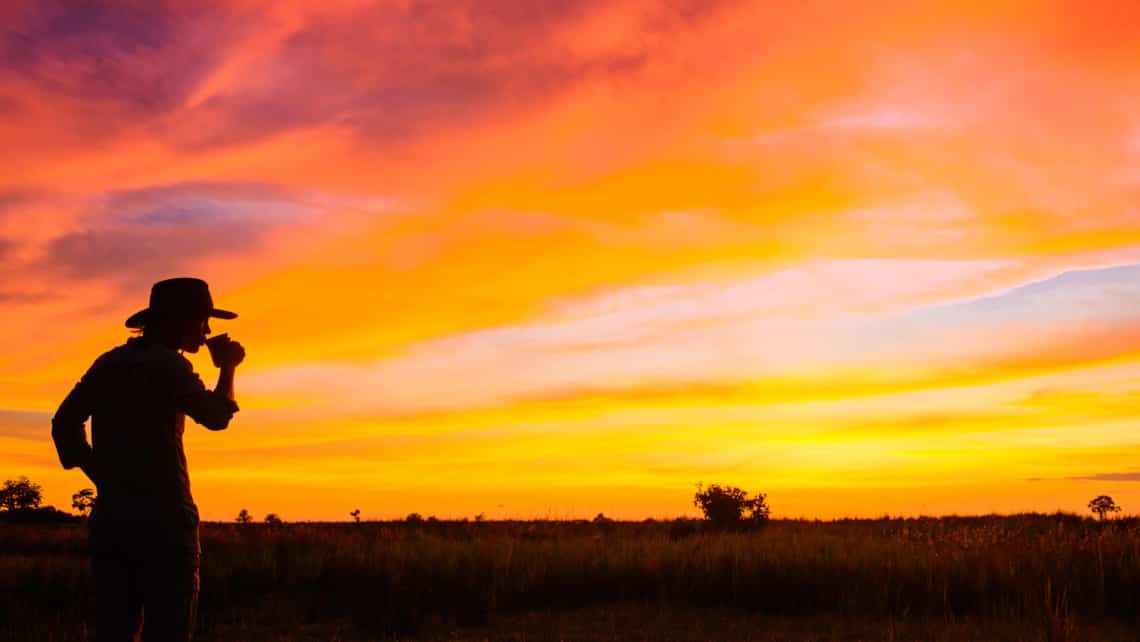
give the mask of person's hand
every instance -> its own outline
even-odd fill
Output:
[[[237,366],[244,360],[245,354],[244,347],[238,342],[231,339],[224,335],[220,335],[211,339],[207,343],[214,365],[219,368],[228,367],[232,368]]]
[[[238,341],[229,341],[225,347],[221,361],[223,366],[235,367],[244,361],[245,353],[244,347]]]

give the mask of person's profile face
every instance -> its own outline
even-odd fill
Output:
[[[182,339],[182,350],[191,353],[196,353],[204,343],[207,336],[211,331],[209,324],[208,319],[194,319],[185,321],[183,326]]]

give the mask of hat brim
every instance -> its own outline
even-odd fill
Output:
[[[142,328],[145,324],[150,312],[150,308],[146,308],[131,315],[125,322],[126,327],[134,329]],[[214,308],[209,312],[208,316],[212,318],[229,319],[235,319],[238,315],[233,312],[221,309]]]

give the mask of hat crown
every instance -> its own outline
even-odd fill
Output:
[[[188,277],[179,277],[156,282],[152,287],[149,302],[150,309],[160,314],[170,314],[207,317],[213,308],[213,302],[206,282],[200,279]]]

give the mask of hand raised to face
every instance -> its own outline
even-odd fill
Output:
[[[210,352],[213,363],[217,367],[235,367],[244,361],[245,351],[243,346],[238,342],[229,338],[225,333],[211,338],[206,342]]]
[[[227,347],[227,351],[226,358],[224,362],[230,366],[235,367],[243,362],[246,354],[243,346],[238,341],[230,341]]]

